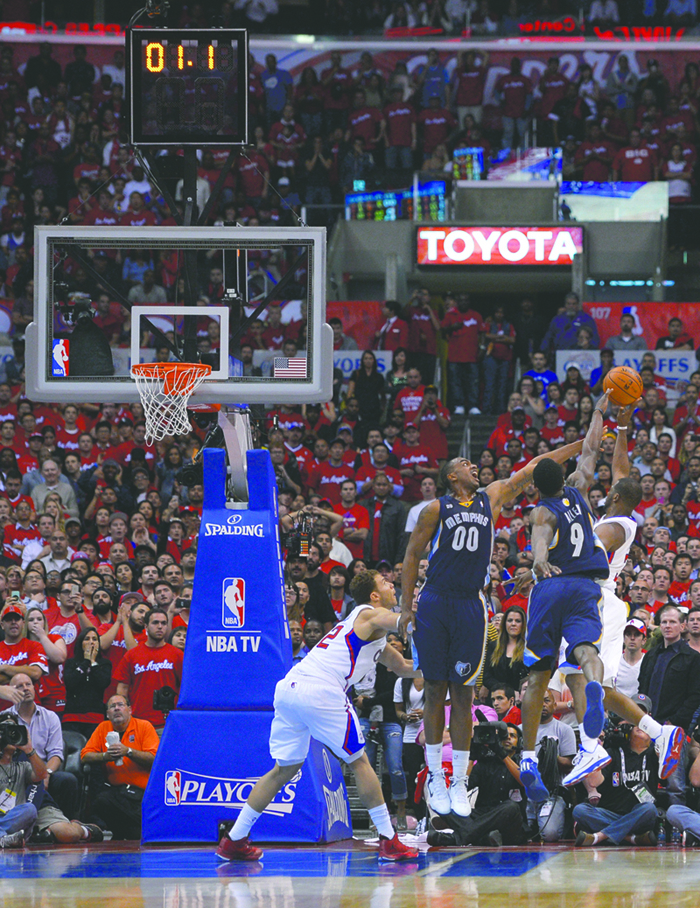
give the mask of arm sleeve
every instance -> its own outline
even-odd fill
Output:
[[[136,749],[148,753],[156,754],[160,741],[153,725],[146,720],[139,721],[139,733],[137,741],[138,745]]]
[[[43,759],[47,761],[54,756],[58,756],[62,761],[64,756],[64,748],[60,720],[56,714],[52,713],[52,720],[50,725],[48,737],[46,745],[46,751]]]

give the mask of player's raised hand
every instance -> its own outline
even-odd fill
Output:
[[[605,391],[601,397],[596,405],[595,409],[600,411],[602,417],[605,418],[605,413],[607,412],[609,405],[610,391]]]
[[[634,412],[643,402],[642,397],[636,401],[624,407],[622,407],[618,410],[617,419],[617,427],[626,429],[630,427]]]

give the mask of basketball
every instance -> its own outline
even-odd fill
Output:
[[[635,370],[625,366],[616,366],[611,369],[605,377],[603,384],[603,390],[610,393],[610,400],[617,405],[626,406],[636,401],[641,396],[643,388],[641,377]]]

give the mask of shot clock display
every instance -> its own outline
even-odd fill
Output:
[[[137,28],[129,30],[127,89],[130,105],[131,141],[136,145],[227,145],[247,143],[248,52],[246,31],[241,29],[189,29],[185,30]]]

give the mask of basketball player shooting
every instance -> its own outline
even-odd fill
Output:
[[[467,772],[472,731],[472,705],[474,688],[485,652],[488,612],[482,590],[487,584],[496,521],[504,504],[517,498],[531,481],[537,465],[551,460],[553,467],[561,472],[560,464],[581,451],[580,441],[536,458],[506,480],[494,482],[484,489],[479,489],[477,465],[463,458],[456,458],[445,464],[443,477],[449,493],[424,508],[410,537],[403,565],[401,630],[404,635],[413,626],[413,640],[425,682],[424,724],[428,773],[427,787],[431,807],[439,814],[467,817],[471,810],[467,792]],[[448,792],[442,761],[442,745],[448,687],[450,693],[451,715],[450,727],[453,749],[453,774]],[[412,609],[419,562],[428,547],[429,561],[425,585],[421,591],[416,614]]]
[[[264,855],[261,849],[251,844],[248,836],[255,822],[275,796],[302,768],[308,753],[311,735],[326,746],[353,770],[359,795],[380,835],[379,860],[396,862],[415,860],[419,851],[406,847],[394,831],[378,779],[365,753],[365,743],[359,720],[347,695],[348,688],[357,684],[380,662],[400,677],[413,678],[422,676],[411,663],[386,644],[386,633],[397,629],[397,615],[391,611],[397,602],[394,586],[376,571],[363,571],[354,578],[350,587],[351,595],[360,605],[345,619],[337,624],[276,686],[269,749],[276,766],[257,782],[229,834],[221,839],[216,854],[223,861],[257,861]]]
[[[603,601],[602,612],[603,631],[600,655],[604,666],[604,706],[632,725],[637,726],[653,739],[659,760],[659,775],[662,780],[668,778],[678,766],[683,740],[683,729],[670,725],[662,726],[627,697],[615,689],[615,681],[624,641],[623,637],[628,615],[628,605],[617,597],[615,582],[626,561],[637,531],[637,524],[632,515],[642,498],[642,490],[639,483],[629,478],[628,431],[637,403],[619,410],[616,442],[612,463],[613,485],[605,501],[605,515],[595,525],[595,533],[609,554],[609,576],[601,581]],[[580,728],[581,746],[572,770],[563,780],[563,786],[573,786],[591,773],[607,764],[612,759],[596,738],[590,738],[582,727],[585,683],[580,670],[565,663],[559,668],[567,677],[567,683],[573,695],[575,708]]]
[[[592,739],[598,739],[605,721],[603,682],[604,667],[598,652],[602,635],[600,580],[609,577],[608,552],[593,532],[593,519],[585,496],[593,478],[603,432],[603,415],[607,408],[609,393],[605,393],[595,408],[577,467],[565,486],[563,469],[550,458],[535,466],[533,481],[540,494],[540,505],[531,513],[533,565],[536,582],[530,597],[524,661],[531,669],[529,683],[522,704],[523,750],[520,767],[521,779],[529,799],[535,802],[546,800],[549,794],[541,779],[535,751],[536,739],[544,698],[553,670],[557,664],[562,638],[567,640],[566,660],[580,666],[586,679],[585,692],[586,705],[582,723],[583,731]]]

